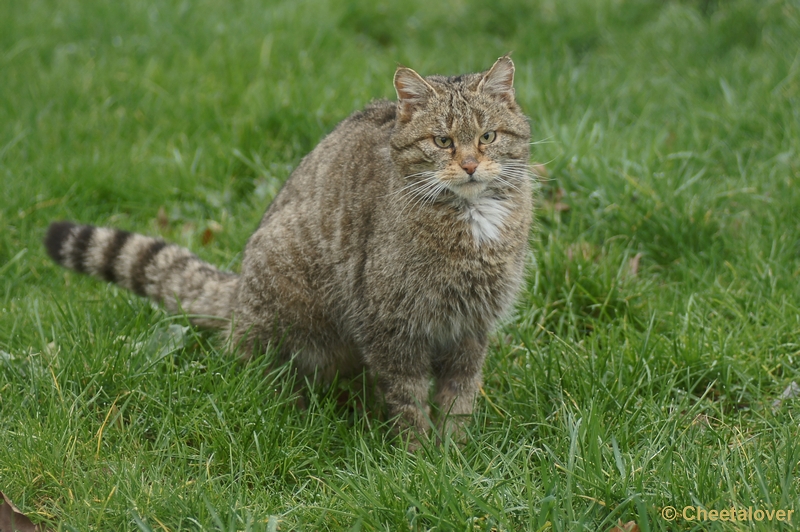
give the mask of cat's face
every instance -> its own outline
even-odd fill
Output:
[[[397,121],[392,139],[394,161],[400,166],[410,194],[422,201],[452,195],[468,200],[500,193],[515,186],[520,180],[529,178],[527,166],[529,154],[530,128],[527,120],[515,102],[513,84],[514,68],[511,58],[501,57],[488,72],[447,78],[438,76],[423,78],[410,69],[400,67],[395,74],[395,85],[398,95]]]

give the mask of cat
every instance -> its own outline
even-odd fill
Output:
[[[368,370],[378,399],[394,421],[395,431],[417,443],[433,426],[436,434],[461,433],[480,389],[489,333],[514,302],[523,278],[532,218],[532,177],[529,167],[530,125],[515,99],[513,61],[506,54],[486,72],[448,77],[422,77],[410,68],[398,67],[393,79],[398,101],[376,100],[344,120],[303,159],[272,202],[245,248],[240,274],[222,272],[181,247],[143,235],[63,221],[51,223],[44,241],[49,255],[60,265],[116,283],[165,305],[169,311],[187,313],[195,324],[226,329],[229,340],[247,355],[277,344],[279,363],[290,363],[297,376],[324,382]],[[431,411],[430,386],[434,382]]]

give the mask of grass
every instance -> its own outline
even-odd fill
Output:
[[[800,374],[800,10],[798,1],[553,1],[335,2],[326,0],[214,2],[0,1],[0,397],[0,489],[36,521],[58,530],[555,530],[608,530],[619,521],[636,521],[642,530],[795,530],[800,521],[694,522],[661,518],[664,506],[800,510],[799,399],[772,404]],[[214,337],[115,287],[60,270],[47,259],[40,242],[48,222],[65,218],[156,234],[188,246],[210,262],[235,269],[248,234],[292,168],[338,121],[376,97],[393,97],[391,77],[398,61],[426,74],[480,71],[509,49],[515,51],[517,97],[533,122],[535,160],[546,163],[529,279],[514,315],[494,338],[469,442],[409,455],[389,441],[385,429],[356,404],[320,390],[306,411],[297,410],[263,357],[245,366],[226,356]]]

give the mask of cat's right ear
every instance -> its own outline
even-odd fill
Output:
[[[486,73],[478,86],[478,92],[482,92],[504,98],[512,104],[514,101],[514,90],[513,86],[515,67],[508,53],[495,62],[491,69]]]
[[[394,86],[396,90],[399,104],[399,120],[406,121],[410,119],[414,109],[421,105],[431,96],[435,93],[435,89],[413,70],[405,67],[399,66],[396,71],[394,77]]]

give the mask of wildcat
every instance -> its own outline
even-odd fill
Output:
[[[185,249],[148,236],[61,221],[51,224],[44,241],[49,255],[60,265],[102,278],[162,303],[171,311],[185,311],[196,324],[221,328],[245,354],[277,344],[279,362],[290,362],[297,375],[324,381],[361,372],[365,366],[399,432],[407,431],[413,443],[431,427],[430,385],[433,378],[433,419],[438,432],[457,430],[470,414],[481,383],[489,332],[514,301],[522,280],[532,216],[532,183],[528,165],[530,126],[514,98],[514,62],[504,55],[487,72],[449,77],[421,75],[399,66],[393,79],[398,101],[374,101],[342,122],[299,164],[268,209],[245,248],[240,274],[221,272]]]

